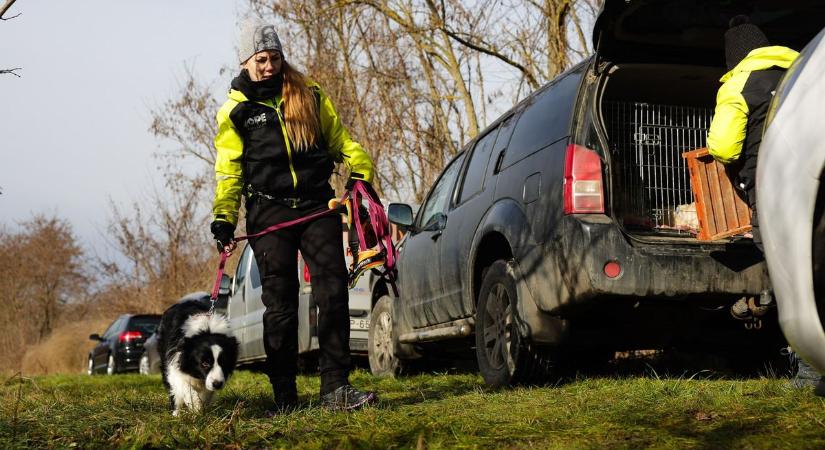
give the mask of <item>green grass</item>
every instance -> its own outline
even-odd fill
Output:
[[[299,392],[307,407],[295,413],[271,419],[264,417],[270,395],[267,379],[260,374],[240,370],[205,414],[188,414],[175,418],[168,413],[166,396],[158,376],[96,376],[70,375],[29,378],[11,377],[0,388],[0,448],[56,447],[107,448],[250,448],[607,448],[825,448],[825,401],[806,390],[790,389],[784,379],[717,380],[663,379],[653,376],[582,379],[555,387],[525,388],[497,391],[487,389],[477,375],[420,375],[393,380],[377,379],[359,369],[351,378],[355,385],[380,392],[379,405],[354,413],[331,413],[317,406],[318,377],[299,377]]]

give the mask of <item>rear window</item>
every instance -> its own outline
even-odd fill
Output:
[[[505,155],[502,167],[506,167],[569,135],[570,125],[582,72],[581,69],[564,76],[535,96],[525,108],[517,123]]]
[[[484,136],[477,142],[471,155],[467,170],[464,176],[463,186],[461,190],[459,204],[464,202],[467,199],[482,189],[484,178],[487,171],[488,164],[495,140],[498,133],[498,127]]]
[[[133,318],[129,321],[128,330],[126,331],[139,331],[146,336],[147,336],[155,332],[160,322],[160,316],[138,316]]]

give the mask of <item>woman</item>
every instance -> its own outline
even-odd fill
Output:
[[[217,181],[211,229],[221,251],[234,246],[233,238],[241,196],[245,198],[247,211],[246,226],[248,234],[256,233],[271,225],[299,218],[327,207],[327,201],[335,195],[329,181],[336,161],[343,161],[350,169],[350,184],[356,179],[369,183],[373,177],[373,166],[369,156],[360,145],[352,140],[340,121],[330,100],[320,88],[284,60],[281,44],[273,26],[250,19],[241,26],[239,57],[242,70],[232,82],[229,98],[217,113],[218,131],[215,141],[217,155],[215,167]],[[264,345],[267,356],[267,372],[273,387],[276,413],[297,407],[296,373],[297,369],[298,290],[297,255],[299,249],[312,272],[314,299],[319,306],[318,331],[322,403],[330,409],[351,410],[376,401],[375,393],[358,391],[348,383],[350,366],[347,273],[343,254],[341,220],[336,213],[250,240],[262,278],[262,300],[266,308],[264,315]]]

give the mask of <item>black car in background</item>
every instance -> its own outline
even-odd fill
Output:
[[[113,322],[102,335],[93,334],[88,337],[99,342],[89,354],[88,358],[87,373],[91,375],[98,373],[112,374],[137,370],[139,362],[144,350],[144,343],[148,337],[154,333],[160,322],[161,315],[140,315],[124,314]]]

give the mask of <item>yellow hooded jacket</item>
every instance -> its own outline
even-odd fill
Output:
[[[718,91],[714,116],[707,137],[707,144],[709,152],[714,158],[724,163],[730,163],[738,159],[743,151],[743,144],[754,152],[761,141],[761,135],[767,109],[782,74],[799,55],[795,50],[780,46],[770,46],[754,49],[735,67],[719,80],[724,83]],[[783,69],[779,71],[768,70],[773,68]]]
[[[284,197],[302,197],[310,190],[319,191],[319,186],[324,185],[320,191],[333,193],[327,182],[332,173],[332,164],[328,159],[345,163],[351,171],[351,177],[372,183],[374,170],[371,158],[358,142],[353,141],[340,119],[331,101],[317,83],[309,82],[308,86],[314,90],[319,102],[320,129],[319,145],[312,149],[297,152],[290,143],[282,113],[283,98],[279,96],[269,101],[251,101],[239,90],[231,89],[227,100],[217,113],[218,131],[214,141],[217,152],[215,167],[217,185],[213,205],[213,214],[215,219],[237,224],[240,202],[245,186],[254,175],[248,173],[245,180],[244,171],[268,171],[265,177],[274,187],[267,194]],[[250,162],[250,148],[254,148],[258,154],[271,155],[256,162]],[[285,146],[285,151],[262,147]],[[249,136],[250,147],[245,149],[245,136]],[[267,133],[262,140],[259,133]],[[272,156],[279,151],[281,155]]]

